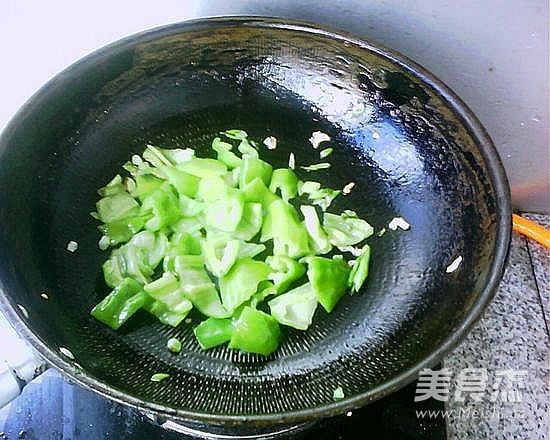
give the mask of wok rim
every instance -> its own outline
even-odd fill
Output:
[[[20,336],[30,343],[46,361],[57,369],[67,379],[102,396],[160,418],[170,418],[181,421],[236,425],[246,423],[261,425],[298,423],[342,414],[384,397],[414,381],[422,369],[434,366],[449,352],[461,342],[481,316],[495,294],[505,269],[511,238],[511,203],[509,186],[505,171],[497,151],[486,130],[470,109],[450,88],[419,64],[394,50],[344,31],[306,21],[264,16],[217,16],[183,21],[158,27],[129,36],[101,48],[84,57],[53,77],[32,96],[11,119],[0,137],[0,144],[26,115],[35,111],[34,105],[57,80],[71,78],[73,71],[88,68],[103,58],[144,42],[168,36],[219,25],[284,29],[328,37],[342,44],[348,44],[379,55],[409,72],[431,88],[463,123],[474,140],[487,165],[488,176],[494,185],[496,194],[497,230],[493,259],[486,284],[464,319],[431,354],[390,380],[360,394],[316,407],[293,411],[256,415],[234,415],[212,414],[168,407],[135,397],[77,370],[74,365],[66,360],[28,327],[25,321],[0,285],[0,309]]]

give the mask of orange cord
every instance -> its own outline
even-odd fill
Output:
[[[520,216],[516,214],[512,214],[513,224],[513,230],[530,238],[534,240],[548,248],[550,248],[550,230],[532,221]]]

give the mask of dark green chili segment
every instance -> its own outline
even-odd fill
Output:
[[[261,158],[260,149],[276,144],[277,140],[260,147],[242,130],[234,129],[222,132],[212,140],[210,157],[197,157],[194,149],[164,149],[148,145],[141,156],[135,155],[123,167],[129,174],[128,178],[117,175],[98,192],[101,197],[92,216],[100,221],[100,249],[112,251],[103,265],[104,280],[112,290],[90,313],[105,325],[117,329],[139,310],[149,313],[168,326],[192,325],[188,315],[193,309],[205,317],[193,330],[198,343],[205,350],[227,343],[230,348],[267,356],[277,350],[282,338],[281,325],[307,331],[319,306],[330,314],[345,293],[359,291],[368,276],[370,248],[364,241],[373,234],[373,228],[353,211],[328,212],[332,202],[341,192],[306,179],[319,170],[330,171],[330,163],[325,162],[303,167],[275,168]],[[182,342],[176,338],[169,338],[167,348],[174,353],[182,351]],[[169,376],[160,372],[150,379],[159,382]],[[326,159],[334,148],[326,148],[319,154]],[[335,250],[350,253],[348,258],[333,254]]]

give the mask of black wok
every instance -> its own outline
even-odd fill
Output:
[[[510,206],[508,185],[495,148],[477,119],[448,88],[412,61],[373,44],[304,23],[258,18],[220,18],[176,24],[127,38],[86,57],[50,81],[15,116],[0,139],[0,302],[10,321],[49,362],[74,381],[108,397],[147,412],[177,420],[254,425],[304,421],[339,414],[395,391],[416,378],[420,369],[431,366],[460,341],[490,301],[503,272],[510,236]],[[272,133],[279,140],[278,149],[264,153],[269,162],[285,167],[289,153],[294,151],[299,165],[318,162],[318,154],[306,141],[313,131],[320,130],[332,136],[332,168],[318,172],[314,177],[337,189],[354,180],[354,192],[334,203],[335,210],[350,206],[380,231],[395,216],[402,216],[412,225],[410,231],[391,231],[371,239],[372,261],[369,280],[360,295],[345,297],[330,316],[318,310],[313,326],[306,332],[288,331],[280,350],[268,358],[218,348],[202,352],[192,336],[192,325],[166,328],[145,313],[137,315],[117,333],[89,317],[91,307],[107,293],[99,270],[107,254],[99,250],[96,223],[89,215],[97,198],[96,189],[105,184],[133,153],[140,153],[147,142],[164,147],[193,146],[206,155],[210,139],[220,130],[240,127],[259,140]],[[164,348],[168,337],[177,335],[183,342],[183,352],[176,356]],[[150,382],[152,373],[168,372],[171,379],[158,383]],[[445,269],[459,255],[464,259],[457,271],[448,274]],[[334,403],[332,390],[341,385],[347,397]],[[66,245],[71,239],[79,243],[77,253],[67,252]],[[74,354],[76,363],[59,351],[64,346]],[[17,304],[29,311],[26,318]]]

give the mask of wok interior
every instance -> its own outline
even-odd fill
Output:
[[[496,238],[496,196],[483,158],[470,134],[432,89],[384,57],[320,35],[260,26],[238,27],[221,23],[209,26],[190,25],[125,42],[70,69],[32,100],[0,142],[1,285],[12,304],[23,304],[30,314],[27,326],[56,353],[60,346],[69,348],[82,368],[81,377],[94,377],[110,387],[147,402],[200,413],[250,416],[315,408],[331,402],[334,388],[341,386],[349,397],[368,391],[412,367],[436,349],[464,319],[486,283]],[[395,216],[403,216],[412,226],[409,232],[393,231],[371,238],[372,256],[369,280],[360,295],[345,297],[330,316],[318,309],[312,327],[306,332],[288,330],[281,348],[269,358],[235,352],[222,347],[202,352],[192,334],[192,325],[182,324],[176,330],[165,326],[141,311],[116,333],[89,317],[90,308],[107,293],[100,267],[108,254],[99,250],[97,224],[89,215],[98,197],[95,191],[117,173],[132,154],[142,152],[146,143],[167,147],[194,147],[202,155],[210,155],[209,142],[221,129],[242,128],[258,141],[271,134],[279,139],[276,151],[262,150],[262,157],[276,166],[286,167],[289,153],[294,152],[298,166],[319,162],[318,152],[307,142],[312,131],[321,130],[332,136],[331,169],[300,176],[337,189],[352,181],[356,183],[353,193],[334,202],[334,213],[350,207],[380,231]],[[166,339],[175,335],[183,341],[183,351],[175,356],[166,349]],[[447,274],[445,268],[460,254],[464,261],[456,273]],[[160,383],[149,382],[152,373],[169,372],[170,379]],[[65,249],[70,239],[79,243],[74,255]],[[50,296],[47,302],[39,296],[44,291]]]

